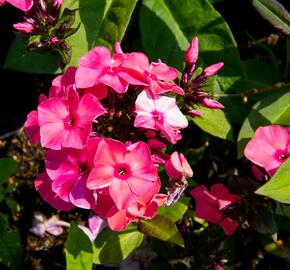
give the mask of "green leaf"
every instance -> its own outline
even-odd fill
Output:
[[[10,269],[14,270],[15,269],[20,269],[20,267],[22,256],[22,246],[21,239],[19,233],[15,230],[13,230],[10,228],[8,223],[2,215],[0,215],[0,263],[4,264],[5,265]]]
[[[71,44],[72,48],[72,57],[70,65],[77,65],[79,59],[92,48],[98,45],[105,45],[111,49],[113,45],[116,41],[121,41],[124,35],[137,1],[138,0],[101,0],[97,1],[91,0],[69,0],[65,2],[64,8],[79,9],[79,12],[77,12],[75,26],[80,25],[79,30],[73,35],[68,38],[68,40]]]
[[[142,242],[144,235],[137,230],[135,224],[129,224],[125,230],[121,231],[113,231],[108,228],[106,228],[100,233],[95,241],[94,246],[94,264],[116,264],[127,258],[137,247],[139,247]]]
[[[288,158],[279,168],[272,178],[255,192],[257,194],[269,197],[282,203],[286,203],[289,204],[290,202],[290,185],[289,181],[290,177],[290,158]]]
[[[249,140],[253,137],[255,130],[260,126],[265,126],[275,124],[290,126],[290,92],[288,88],[283,90],[279,90],[259,101],[255,104],[247,117],[244,122],[239,133],[238,140],[238,158],[242,158],[244,149]]]
[[[13,199],[9,197],[6,197],[5,200],[6,205],[9,207],[12,212],[19,212],[20,210],[20,205]]]
[[[191,120],[204,131],[214,136],[232,141],[234,141],[234,139],[232,127],[223,110],[212,109],[201,107],[197,109],[203,114],[201,116],[197,117],[190,117],[190,121]]]
[[[92,244],[90,240],[86,234],[76,225],[73,222],[70,227],[66,244],[66,250],[65,248],[66,258],[67,268],[65,269],[72,270],[91,270],[93,263],[93,251]]]
[[[251,60],[247,60],[243,61],[243,65],[246,73],[247,81],[247,85],[248,89],[253,88],[257,88],[268,87],[274,84],[279,81],[280,77],[280,75],[278,71],[274,67],[274,66],[266,62],[256,59],[249,59]]]
[[[152,237],[175,244],[181,247],[184,247],[184,241],[176,226],[176,224],[169,218],[161,215],[157,215],[154,219],[150,220],[140,220],[138,224],[138,230]]]
[[[59,56],[50,54],[49,53],[41,54],[35,52],[31,52],[27,51],[24,42],[16,38],[15,38],[10,48],[4,64],[4,68],[22,72],[32,73],[39,74],[57,74],[61,73],[61,69],[58,66]]]
[[[290,15],[288,11],[284,8],[284,6],[277,1],[275,0],[252,0],[253,5],[260,14],[269,22],[276,28],[283,32],[285,34],[289,36],[290,34]]]
[[[146,53],[153,60],[160,58],[167,63],[181,70],[185,52],[189,43],[194,36],[198,36],[199,40],[200,56],[199,60],[204,64],[208,65],[222,61],[226,63],[217,78],[219,91],[227,91],[231,88],[244,76],[244,72],[237,47],[237,45],[226,23],[223,18],[213,7],[207,0],[144,0],[141,10],[140,17],[140,23],[142,43]]]
[[[17,162],[12,159],[8,158],[3,158],[1,159],[0,160],[0,185],[6,182],[11,175],[13,174],[16,169],[17,165]]]
[[[178,202],[177,201],[174,205],[168,206],[162,206],[158,208],[158,215],[164,216],[172,220],[174,223],[181,219],[187,210],[188,208],[189,198],[182,197]]]

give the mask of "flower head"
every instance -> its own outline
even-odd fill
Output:
[[[135,202],[138,197],[146,194],[155,184],[157,180],[157,171],[151,159],[150,151],[147,145],[143,142],[138,142],[128,146],[119,141],[108,139],[100,141],[94,160],[94,167],[87,181],[87,187],[90,189],[103,189],[108,187],[110,196],[116,205],[118,209],[122,209],[127,208]]]
[[[260,127],[256,130],[253,138],[249,142],[246,147],[244,151],[245,157],[257,165],[264,168],[268,173],[272,176],[283,162],[285,162],[290,155],[290,132],[289,128],[284,127],[276,125],[270,125],[272,126]]]
[[[42,146],[52,149],[57,150],[61,149],[63,147],[68,147],[80,149],[84,148],[87,144],[92,127],[92,121],[97,117],[105,113],[106,111],[96,97],[90,94],[85,94],[80,100],[76,90],[70,89],[67,101],[57,97],[51,98],[41,103],[38,107],[38,120],[40,128],[40,141]]]
[[[146,91],[142,91],[137,98],[135,103],[136,109],[136,116],[134,124],[135,127],[140,127],[152,129],[161,131],[164,136],[172,143],[175,144],[181,137],[179,129],[187,127],[188,123],[186,118],[181,112],[177,106],[175,98],[172,98],[158,95],[154,97],[150,96]]]
[[[240,200],[239,195],[231,194],[226,187],[222,184],[214,184],[211,188],[210,193],[204,185],[200,185],[196,187],[190,191],[191,196],[196,200],[196,210],[195,215],[198,217],[215,224],[219,224],[224,230],[227,235],[232,235],[239,225],[239,221],[235,220],[230,217],[223,217],[223,211],[230,205]]]

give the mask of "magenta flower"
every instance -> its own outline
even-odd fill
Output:
[[[161,131],[168,141],[174,144],[181,138],[179,129],[187,127],[188,123],[187,119],[181,112],[176,104],[176,99],[164,96],[156,96],[153,98],[144,91],[142,91],[138,96],[135,103],[136,109],[136,117],[134,123],[134,127],[142,127]]]
[[[85,94],[79,101],[79,96],[75,90],[70,89],[67,101],[57,97],[51,98],[41,103],[38,107],[38,120],[40,128],[40,137],[41,145],[48,148],[58,150],[64,147],[68,147],[80,149],[84,148],[87,145],[88,139],[92,129],[92,121],[97,117],[105,113],[106,111],[96,97],[90,94]]]
[[[25,12],[29,11],[33,4],[33,0],[0,0],[0,6],[4,5],[5,3],[9,3],[16,7],[17,8]]]
[[[126,145],[121,142],[114,140],[108,139],[100,142],[95,156],[94,167],[87,181],[87,187],[90,189],[103,189],[109,186],[109,193],[116,205],[118,209],[122,209],[127,208],[135,202],[138,197],[144,195],[155,185],[158,176],[157,171],[151,159],[150,151],[147,145],[143,142],[137,142],[127,147]]]
[[[193,176],[193,172],[186,158],[182,153],[179,153],[176,151],[172,153],[170,159],[167,160],[165,164],[165,170],[167,174],[171,179],[178,180],[184,178],[191,177]]]
[[[190,191],[191,196],[196,200],[196,208],[195,215],[198,217],[215,224],[219,224],[224,230],[227,235],[233,234],[239,225],[239,221],[235,220],[230,217],[223,217],[223,211],[230,205],[240,200],[239,195],[231,194],[226,187],[222,184],[214,184],[211,188],[210,193],[204,185],[200,185],[196,187]]]
[[[65,201],[64,200],[60,198],[60,196],[51,189],[52,181],[49,176],[45,173],[40,173],[34,183],[36,189],[39,193],[43,200],[50,204],[52,207],[58,209],[62,211],[70,211],[73,207],[74,209],[74,205],[69,202]]]
[[[249,142],[246,147],[244,151],[245,157],[255,164],[259,166],[264,168],[268,172],[271,177],[283,162],[285,162],[290,155],[290,132],[289,128],[284,127],[276,125],[270,125],[272,126],[260,127],[256,130],[253,138]]]
[[[123,53],[115,53],[112,58],[108,48],[99,46],[90,51],[79,60],[78,67],[76,74],[76,84],[77,88],[90,88],[95,86],[101,83],[110,87],[118,93],[124,93],[127,91],[129,84],[136,85],[144,85],[144,83],[137,78],[131,75],[134,71],[132,70],[129,72],[122,67],[123,62],[127,55]]]
[[[88,146],[82,150],[76,149],[64,149],[57,151],[53,150],[49,150],[46,155],[45,164],[47,173],[52,180],[51,188],[53,192],[57,193],[62,200],[69,202],[78,207],[86,209],[93,209],[96,205],[97,195],[94,191],[87,189],[86,185],[87,179],[93,167],[94,156],[101,138],[91,138],[88,142]]]
[[[155,95],[167,92],[174,92],[180,95],[184,95],[183,89],[179,87],[175,84],[170,81],[177,79],[178,73],[176,69],[168,66],[160,61],[156,63],[154,62],[150,64],[148,58],[145,54],[141,53],[129,53],[121,66],[137,71],[141,76],[141,78],[148,87],[145,89],[150,91],[148,92]]]
[[[37,110],[33,110],[35,111],[31,111],[27,116],[27,119],[24,125],[25,130],[29,138],[31,145],[40,141],[40,130],[38,120],[38,114]]]
[[[150,219],[154,218],[157,213],[158,206],[164,205],[167,199],[167,195],[158,193],[160,189],[161,185],[159,179],[158,180],[153,187],[144,195],[137,198],[135,202],[126,209],[118,209],[112,199],[107,193],[99,195],[99,200],[97,205],[95,209],[95,212],[102,217],[107,219],[109,227],[113,230],[119,231],[124,229],[130,222],[138,222],[138,218]]]

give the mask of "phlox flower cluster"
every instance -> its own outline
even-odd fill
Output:
[[[156,215],[158,207],[162,205],[169,205],[176,202],[187,185],[186,178],[192,177],[193,173],[184,155],[178,152],[166,153],[167,143],[176,144],[182,137],[180,130],[188,127],[188,121],[176,103],[175,95],[183,96],[185,91],[174,82],[178,75],[177,70],[160,61],[150,63],[147,56],[140,52],[124,53],[117,42],[112,56],[108,48],[100,46],[94,48],[80,59],[77,67],[69,67],[64,73],[53,80],[48,96],[40,95],[38,108],[28,114],[24,126],[32,144],[38,142],[46,149],[45,162],[45,170],[36,179],[35,186],[44,200],[57,209],[68,211],[75,207],[92,210],[97,215],[107,220],[109,227],[114,230],[122,230],[131,222],[137,222],[140,218],[151,219]],[[161,184],[157,169],[164,166],[169,178],[169,186],[166,192],[160,194]]]

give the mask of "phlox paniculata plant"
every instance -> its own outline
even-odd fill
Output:
[[[186,52],[186,65],[180,84],[176,84],[178,73],[176,69],[167,65],[160,60],[151,63],[146,55],[140,52],[123,53],[119,43],[115,44],[113,56],[107,47],[97,46],[80,58],[78,67],[68,67],[64,74],[53,79],[48,98],[41,93],[37,110],[30,112],[24,126],[32,143],[39,142],[46,149],[45,162],[45,171],[38,176],[34,184],[43,199],[53,207],[61,210],[68,211],[76,207],[91,210],[97,215],[107,220],[111,230],[122,230],[131,222],[138,222],[139,218],[152,219],[156,214],[159,206],[174,204],[187,186],[187,179],[194,175],[184,155],[178,152],[168,153],[166,149],[168,144],[175,144],[182,139],[181,130],[189,126],[185,113],[199,115],[194,107],[198,104],[211,108],[219,109],[223,107],[220,103],[209,98],[209,94],[203,91],[203,87],[206,83],[207,77],[214,75],[222,67],[221,63],[207,68],[197,77],[194,72],[198,51],[197,39],[195,38]],[[158,171],[163,166],[169,178],[167,191],[161,192],[161,183]],[[182,101],[183,107],[178,106],[177,98]],[[189,59],[189,55],[194,55],[194,59]]]

